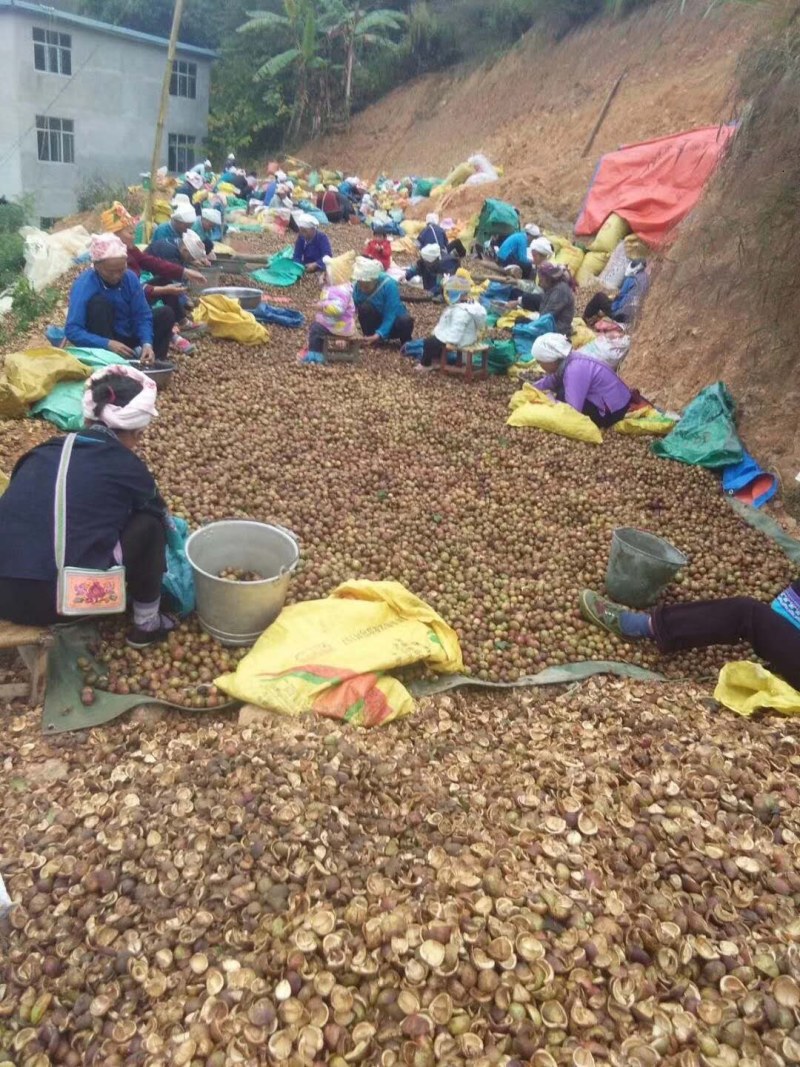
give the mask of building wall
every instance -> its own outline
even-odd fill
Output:
[[[84,180],[99,177],[136,185],[142,172],[149,170],[166,55],[166,48],[109,34],[102,31],[35,17],[28,13],[12,12],[0,16],[0,60],[4,74],[6,101],[0,109],[0,191],[6,195],[33,194],[38,216],[60,218],[77,210],[77,193]],[[170,96],[162,149],[163,163],[167,162],[168,133],[194,135],[200,154],[207,129],[210,69],[210,59],[178,51],[178,57],[197,63],[197,91],[195,100]],[[74,163],[43,162],[38,159],[36,114],[74,120]],[[57,30],[72,35],[72,77],[35,70],[32,27]],[[19,146],[4,163],[9,151],[19,140]]]

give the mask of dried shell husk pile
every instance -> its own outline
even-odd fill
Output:
[[[227,1064],[346,1064],[572,1067],[779,1067],[800,1062],[800,830],[797,814],[799,754],[794,724],[745,722],[706,708],[700,691],[685,685],[663,688],[604,680],[573,692],[439,697],[388,730],[358,734],[334,723],[270,721],[259,731],[174,716],[151,729],[125,724],[43,742],[33,714],[15,719],[2,748],[9,781],[0,833],[0,870],[17,905],[0,924],[0,1063],[19,1066],[222,1067]]]

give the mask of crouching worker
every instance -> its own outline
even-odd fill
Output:
[[[631,324],[638,315],[649,287],[649,280],[646,261],[642,259],[630,260],[626,268],[623,283],[617,295],[613,298],[606,293],[597,293],[587,303],[583,318],[591,326],[602,316],[620,323]]]
[[[445,309],[434,329],[433,335],[424,340],[421,359],[414,369],[418,371],[434,370],[441,365],[442,356],[446,350],[462,349],[477,343],[486,325],[487,311],[479,302],[465,300]]]
[[[136,452],[149,422],[156,416],[156,385],[136,369],[123,365],[100,369],[87,381],[83,401],[85,428],[77,433],[66,471],[64,566],[101,570],[124,564],[128,592],[133,604],[133,625],[126,638],[132,647],[142,648],[166,638],[175,623],[160,611],[161,584],[165,568],[166,524],[169,520],[152,474]],[[47,626],[64,619],[58,614],[54,513],[57,478],[66,437],[56,436],[25,454],[16,464],[6,490],[0,498],[0,617],[21,625]]]
[[[458,257],[453,253],[447,252],[443,254],[440,246],[436,242],[420,248],[420,257],[415,266],[409,268],[406,272],[406,281],[420,276],[425,292],[438,296],[442,290],[442,278],[447,275],[454,275],[459,268],[460,264]]]
[[[302,363],[323,363],[325,359],[326,344],[329,338],[350,338],[354,336],[356,314],[351,284],[328,285],[323,289],[321,298],[317,305],[318,311],[309,330],[308,349],[301,359]]]
[[[93,236],[90,249],[92,267],[78,276],[71,288],[65,332],[68,343],[80,347],[106,349],[127,359],[137,359],[136,348],[140,349],[139,357],[144,364],[166,359],[176,315],[170,307],[151,309],[137,275],[128,268],[127,249],[117,235],[108,233]]]
[[[356,259],[353,274],[355,285],[353,297],[365,343],[374,344],[395,340],[404,345],[412,338],[414,322],[401,299],[397,282],[382,270],[381,262],[361,256]]]
[[[533,383],[537,389],[553,394],[557,400],[567,403],[577,411],[587,416],[600,428],[609,428],[625,417],[632,401],[632,391],[609,367],[592,357],[573,351],[571,343],[561,334],[552,333],[542,335],[533,342],[532,355],[545,372],[545,376]]]
[[[629,610],[588,590],[581,593],[580,604],[582,614],[588,621],[630,641],[653,640],[661,652],[668,653],[716,645],[733,646],[744,640],[751,645],[755,654],[766,662],[770,670],[796,689],[800,689],[800,582],[794,582],[769,605],[750,597],[737,597],[703,602],[663,605],[644,612]]]

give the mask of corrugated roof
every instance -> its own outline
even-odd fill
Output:
[[[0,0],[0,13],[17,11],[50,21],[78,26],[162,48],[168,47],[168,39],[114,25],[47,6],[28,2],[24,0]],[[213,50],[178,42],[177,50],[185,54],[190,54],[211,59],[217,58],[217,53]]]

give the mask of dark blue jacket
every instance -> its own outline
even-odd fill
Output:
[[[164,510],[154,479],[144,462],[106,429],[80,431],[71,457],[67,477],[66,538],[65,562],[69,566],[104,569],[113,565],[113,551],[133,512],[147,510],[162,514]],[[26,453],[15,465],[7,490],[0,497],[0,577],[51,581],[56,578],[54,538],[54,507],[55,485],[64,437],[57,436]]]
[[[324,269],[323,257],[332,255],[332,249],[329,239],[324,233],[317,231],[311,240],[307,241],[301,235],[297,239],[294,250],[293,260],[304,265],[316,264],[320,270]]]
[[[425,228],[421,231],[417,240],[417,244],[421,248],[431,244],[438,244],[443,251],[447,251],[448,241],[446,232],[440,225],[432,224],[427,224]]]
[[[101,295],[111,302],[114,308],[114,331],[118,338],[134,339],[141,345],[153,343],[153,317],[143,289],[135,273],[127,269],[121,281],[115,287],[105,284],[96,271],[91,267],[77,277],[71,289],[65,330],[67,341],[79,347],[108,349],[110,339],[94,334],[87,329],[87,304],[95,295]]]

